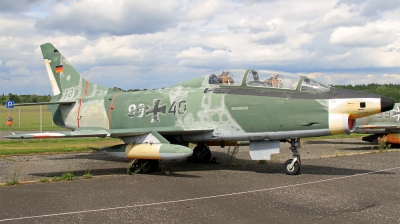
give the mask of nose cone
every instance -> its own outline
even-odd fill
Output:
[[[395,102],[392,98],[382,96],[381,99],[381,112],[383,112],[388,111],[393,109]]]

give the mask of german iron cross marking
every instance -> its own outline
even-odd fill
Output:
[[[164,105],[160,107],[159,106],[161,99],[154,99],[154,107],[152,108],[151,109],[148,105],[146,108],[146,115],[153,113],[153,116],[151,120],[151,123],[156,122],[160,122],[158,118],[158,114],[159,112],[165,114],[166,109],[166,105]]]

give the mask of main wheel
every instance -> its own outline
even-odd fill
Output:
[[[293,169],[289,169],[291,162],[292,164],[293,159],[290,159],[286,161],[284,165],[284,169],[286,174],[289,175],[295,175],[299,174],[300,169],[300,165],[298,161],[296,161],[292,168]]]
[[[194,148],[192,158],[193,158],[193,162],[202,163],[206,163],[210,161],[211,157],[211,152],[208,146],[204,144],[199,144]]]
[[[156,172],[159,168],[159,161],[157,160],[138,160],[137,163],[133,163],[131,171],[133,172],[137,172],[135,171],[138,170],[138,172],[144,174],[148,173],[152,173]]]

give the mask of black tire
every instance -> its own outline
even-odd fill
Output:
[[[298,161],[296,161],[292,168],[293,169],[289,169],[289,165],[292,163],[293,159],[290,159],[286,161],[284,165],[284,169],[286,174],[289,175],[295,175],[299,174],[300,169],[300,165]]]
[[[211,152],[208,146],[203,144],[199,144],[194,148],[192,157],[193,161],[193,162],[200,163],[207,163],[210,161],[211,157]]]
[[[139,169],[139,173],[144,174],[148,173],[152,173],[156,172],[159,168],[159,161],[157,160],[138,160],[138,162],[132,165],[132,167],[131,171],[134,172]]]

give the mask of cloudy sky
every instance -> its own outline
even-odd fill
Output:
[[[149,89],[165,87],[214,71],[231,68],[273,69],[306,74],[327,84],[400,83],[400,0],[394,0],[241,0],[212,0],[208,1],[170,0],[155,1],[113,0],[0,0],[0,93],[33,94],[52,94],[39,46],[46,42],[52,43],[82,75],[92,82],[111,87],[117,86],[123,89]]]

